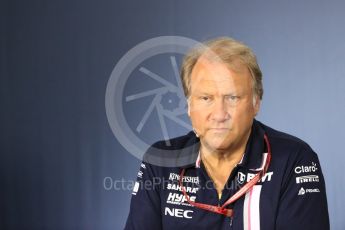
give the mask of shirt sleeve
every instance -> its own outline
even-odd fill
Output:
[[[138,173],[137,180],[135,183],[132,194],[130,209],[126,224],[124,230],[158,230],[162,229],[161,217],[160,198],[159,194],[160,184],[160,178],[155,176],[151,165],[143,162]]]
[[[301,147],[296,156],[289,160],[286,175],[280,196],[280,200],[276,222],[276,230],[289,230],[293,229],[298,230],[326,230],[330,229],[326,193],[325,183],[320,164],[317,155],[308,145]]]

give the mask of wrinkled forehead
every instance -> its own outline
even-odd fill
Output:
[[[202,56],[196,63],[192,71],[191,76],[191,91],[200,90],[206,89],[216,88],[222,91],[227,91],[227,89],[232,91],[240,89],[243,91],[249,87],[251,90],[251,80],[250,73],[248,69],[244,64],[239,61],[235,61],[229,65],[223,61],[216,57],[216,59],[210,59],[206,56]]]
[[[230,69],[235,72],[244,72],[249,68],[246,64],[239,56],[230,54],[225,52],[219,53],[216,52],[211,49],[207,49],[197,60],[196,63],[208,65],[206,64],[222,64],[226,66]]]
[[[228,55],[217,55],[216,53],[209,51],[207,51],[198,58],[191,72],[191,77],[200,73],[200,71],[205,72],[207,72],[216,76],[218,75],[217,71],[227,72],[232,71],[238,74],[242,74],[245,75],[250,72],[248,67],[244,62],[243,60],[238,57],[236,57]]]

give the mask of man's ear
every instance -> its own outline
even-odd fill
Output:
[[[256,97],[253,99],[254,112],[255,116],[257,115],[260,109],[261,104],[261,100],[258,96],[254,96]]]
[[[188,97],[187,102],[187,113],[190,118],[190,101]]]

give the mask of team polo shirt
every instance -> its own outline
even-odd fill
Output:
[[[242,160],[233,170],[220,196],[219,197],[211,178],[207,173],[204,165],[199,156],[199,140],[193,132],[181,137],[170,139],[171,146],[167,147],[164,141],[154,144],[155,149],[164,149],[171,148],[173,156],[177,158],[181,157],[179,150],[186,149],[186,145],[194,148],[187,148],[194,163],[173,167],[156,166],[144,159],[139,170],[138,177],[133,190],[129,214],[125,228],[127,230],[145,230],[202,229],[269,230],[329,230],[329,220],[326,196],[325,183],[317,155],[305,142],[293,136],[277,131],[254,120],[250,136]],[[260,181],[235,202],[226,207],[233,209],[233,217],[229,217],[201,209],[189,204],[179,184],[181,170],[185,168],[185,174],[182,180],[183,185],[191,201],[219,206],[223,204],[257,173],[257,169],[262,166],[264,153],[268,151],[264,139],[264,134],[267,135],[271,148],[272,155],[271,162],[267,171]],[[146,155],[150,157],[150,148]]]

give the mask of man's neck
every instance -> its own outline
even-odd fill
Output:
[[[242,158],[245,149],[240,149],[236,152],[229,153],[219,152],[210,152],[206,151],[201,148],[201,158],[204,165],[207,173],[212,180],[219,195],[221,198],[222,191],[235,166],[239,163]]]
[[[249,138],[249,133],[243,140],[242,142],[237,145],[233,145],[233,147],[226,150],[213,150],[202,144],[200,149],[201,153],[201,159],[209,176],[210,176],[214,183],[218,194],[222,194],[221,193],[227,181],[236,165],[240,162],[244,154],[247,142]]]
[[[235,165],[240,162],[243,156],[245,150],[245,146],[239,148],[235,151],[217,151],[213,150],[213,151],[206,148],[201,147],[201,156],[203,160],[208,162],[208,163],[214,167],[217,167],[231,165]]]

